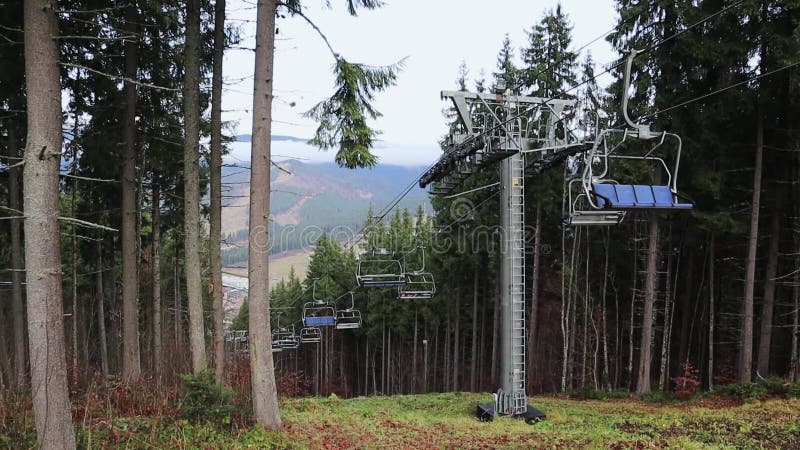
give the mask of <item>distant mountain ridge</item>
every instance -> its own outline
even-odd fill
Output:
[[[337,227],[355,235],[366,221],[370,204],[376,212],[388,205],[419,175],[423,168],[388,165],[379,165],[372,169],[351,170],[339,167],[333,163],[305,163],[294,160],[286,160],[278,162],[282,169],[272,168],[270,208],[272,220],[273,236],[279,248],[273,248],[273,253],[306,247],[314,242],[307,242],[313,235]],[[240,244],[246,242],[248,219],[249,191],[249,171],[234,167],[224,167],[223,180],[229,188],[223,200],[223,236],[229,237],[228,244]],[[426,191],[418,187],[414,187],[397,206],[397,210],[408,209],[415,213],[420,205],[429,212],[431,207]],[[246,260],[246,252],[239,246],[227,250],[226,265]]]
[[[271,137],[272,141],[282,142],[297,142],[304,143],[308,141],[308,139],[285,135],[272,135]],[[236,142],[242,142],[246,143],[252,141],[252,134],[243,134],[235,136]]]

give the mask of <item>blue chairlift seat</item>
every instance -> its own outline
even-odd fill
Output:
[[[312,295],[312,301],[305,303],[302,312],[303,325],[307,327],[336,326],[336,310],[333,303],[317,298],[316,293],[316,286],[318,279],[314,279]]]
[[[336,318],[333,316],[307,316],[304,320],[304,326],[308,327],[336,326]]]
[[[669,186],[663,185],[629,185],[609,183],[592,183],[592,192],[598,205],[602,208],[615,209],[692,209],[694,205],[690,203],[683,203],[679,202],[676,195],[672,193]]]

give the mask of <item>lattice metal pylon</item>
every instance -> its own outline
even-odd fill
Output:
[[[501,173],[503,193],[504,242],[503,247],[503,286],[501,290],[503,305],[503,319],[504,331],[502,345],[503,392],[511,397],[508,406],[511,411],[499,411],[508,414],[523,414],[527,409],[527,399],[525,381],[526,324],[525,315],[525,285],[524,186],[524,162],[521,154],[516,154],[503,161]]]
[[[492,92],[474,93],[458,91],[443,91],[441,97],[451,99],[459,121],[442,145],[444,153],[438,162],[420,178],[420,187],[430,186],[433,195],[449,194],[469,176],[499,163],[501,170],[501,265],[500,269],[501,313],[501,384],[492,406],[479,405],[479,409],[491,414],[511,415],[536,420],[543,418],[543,414],[528,407],[525,380],[526,364],[525,273],[525,212],[524,183],[526,164],[537,171],[551,166],[561,157],[585,147],[582,137],[575,134],[569,122],[576,104],[575,100],[549,99],[516,95],[499,86]]]

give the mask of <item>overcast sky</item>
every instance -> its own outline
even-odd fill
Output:
[[[396,86],[379,95],[376,106],[384,115],[374,125],[383,132],[377,150],[383,164],[422,165],[433,161],[439,156],[438,141],[447,130],[441,110],[448,105],[439,98],[440,91],[454,89],[459,62],[465,61],[474,80],[483,70],[490,79],[504,35],[508,33],[516,49],[527,44],[526,30],[539,21],[545,11],[558,5],[556,0],[386,0],[386,7],[373,11],[361,11],[355,19],[347,14],[344,0],[330,0],[333,9],[326,9],[323,0],[305,0],[306,13],[323,31],[336,51],[350,61],[376,65],[390,64],[407,57],[405,68],[400,75]],[[334,87],[331,69],[333,58],[318,34],[300,18],[278,19],[279,32],[275,58],[275,92],[273,133],[307,138],[313,134],[316,125],[300,115],[329,95]],[[253,51],[232,48],[226,54],[224,68],[226,83],[223,99],[224,120],[237,122],[236,134],[250,134],[251,123]],[[615,22],[614,0],[563,0],[561,5],[573,24],[573,50],[581,47],[611,29]],[[241,25],[244,39],[241,47],[254,48],[255,18],[254,0],[230,0],[228,4],[228,19],[233,24]],[[279,142],[272,148],[275,154],[298,157],[320,162],[333,160],[333,152],[320,152],[297,142]],[[600,64],[615,60],[615,54],[604,40],[600,39],[582,52],[581,59],[590,51],[594,60]],[[240,143],[233,146],[233,158],[249,159],[250,143]]]

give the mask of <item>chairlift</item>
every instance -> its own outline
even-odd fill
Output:
[[[568,210],[563,219],[564,224],[570,226],[600,226],[617,225],[625,218],[626,211],[615,211],[603,209],[598,210],[593,207],[588,199],[588,194],[583,190],[582,179],[574,179],[569,181],[567,188],[568,192],[565,206]]]
[[[278,328],[272,332],[272,347],[274,352],[277,348],[279,351],[285,349],[295,349],[299,348],[301,342],[300,338],[295,332],[294,324],[293,326]]]
[[[304,326],[309,327],[336,326],[336,309],[332,303],[321,299],[317,299],[316,294],[316,284],[319,279],[314,279],[313,284],[312,297],[312,301],[304,304],[302,316]]]
[[[405,284],[398,287],[398,298],[403,299],[429,299],[433,297],[436,291],[434,278],[432,273],[425,271],[425,256],[424,247],[418,247],[421,251],[422,264],[419,270],[412,271],[405,274]]]
[[[317,343],[321,341],[321,332],[320,328],[314,327],[303,327],[300,332],[300,341],[303,343]]]
[[[359,329],[362,325],[362,319],[360,311],[354,308],[354,296],[352,291],[349,292],[351,300],[349,308],[343,309],[338,309],[336,312],[336,329]]]
[[[629,117],[627,109],[628,99],[627,95],[623,97],[622,107],[623,115],[628,126],[621,129],[606,129],[599,132],[592,149],[583,155],[582,177],[568,182],[568,213],[564,222],[569,225],[613,225],[622,221],[626,211],[643,209],[674,210],[690,210],[695,206],[677,191],[677,180],[682,144],[681,137],[674,133],[652,131],[647,124],[634,123]],[[618,182],[612,176],[614,166],[621,160],[647,164],[660,173],[655,184],[626,184]],[[633,50],[627,60],[623,92],[628,92],[632,62],[638,52]],[[638,147],[629,143],[634,142],[649,142],[644,151],[640,149],[631,152]]]
[[[391,252],[385,248],[373,248],[373,249],[360,255],[357,261],[356,274],[356,278],[357,282],[360,287],[386,287],[403,286],[406,282],[401,261]]]

